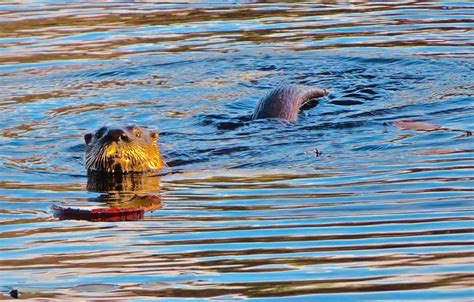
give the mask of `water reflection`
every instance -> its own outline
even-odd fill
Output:
[[[319,3],[304,3],[229,4],[220,6],[176,4],[154,6],[150,4],[133,5],[124,3],[104,4],[76,4],[64,9],[59,5],[41,6],[7,10],[1,15],[2,29],[0,37],[5,45],[0,63],[6,64],[44,62],[51,60],[71,60],[98,59],[105,60],[132,54],[198,52],[205,51],[228,52],[238,48],[250,48],[254,45],[269,45],[290,50],[326,49],[361,47],[432,47],[442,51],[446,47],[455,52],[463,52],[469,41],[463,33],[470,30],[469,3],[442,3],[419,1],[404,1],[373,3],[362,1],[355,4],[328,1]]]
[[[125,221],[142,219],[145,213],[155,211],[161,209],[163,205],[162,201],[159,195],[160,189],[160,179],[158,175],[133,174],[112,174],[93,172],[89,172],[86,187],[89,192],[102,193],[98,196],[85,202],[68,203],[56,204],[51,207],[56,218],[63,219],[79,219],[93,221]]]

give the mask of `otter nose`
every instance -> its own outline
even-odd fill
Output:
[[[117,141],[128,141],[128,137],[125,132],[121,129],[112,129],[111,131],[110,129],[107,135],[108,137],[111,141],[119,142]]]

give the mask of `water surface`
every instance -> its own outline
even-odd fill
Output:
[[[462,301],[473,300],[473,137],[457,131],[416,131],[396,128],[393,123],[400,120],[423,121],[451,129],[474,130],[473,4],[469,2],[394,1],[374,2],[359,1],[281,2],[165,3],[65,3],[50,1],[25,3],[5,2],[0,5],[0,203],[0,288],[6,300],[11,289],[19,289],[22,298],[68,299],[175,300],[341,301],[345,299],[387,301],[407,300]],[[83,162],[82,136],[104,125],[138,124],[160,131],[160,145],[172,172],[151,181],[150,190],[158,191],[165,206],[138,221],[102,222],[54,219],[51,204],[88,204],[100,195],[88,189]],[[329,89],[332,93],[302,113],[296,124],[268,120],[251,122],[248,118],[259,99],[277,85],[288,83],[311,85]]]

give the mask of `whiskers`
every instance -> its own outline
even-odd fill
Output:
[[[86,169],[89,171],[98,171],[110,173],[121,172],[121,173],[138,172],[145,172],[162,168],[165,165],[161,158],[159,150],[156,145],[145,146],[134,144],[120,143],[114,146],[115,150],[114,154],[110,154],[109,150],[112,146],[108,143],[98,144],[92,145],[86,149]]]
[[[97,145],[92,148],[88,150],[86,150],[86,168],[88,171],[91,170],[95,170],[97,171],[102,170],[106,170],[107,164],[106,150],[108,146],[108,145],[104,144],[102,145]]]

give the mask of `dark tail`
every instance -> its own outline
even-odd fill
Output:
[[[265,97],[261,99],[254,112],[251,119],[278,118],[285,119],[289,121],[296,121],[301,107],[304,103],[312,99],[322,97],[328,95],[328,90],[304,86],[290,85],[285,85],[277,88],[272,91]]]

